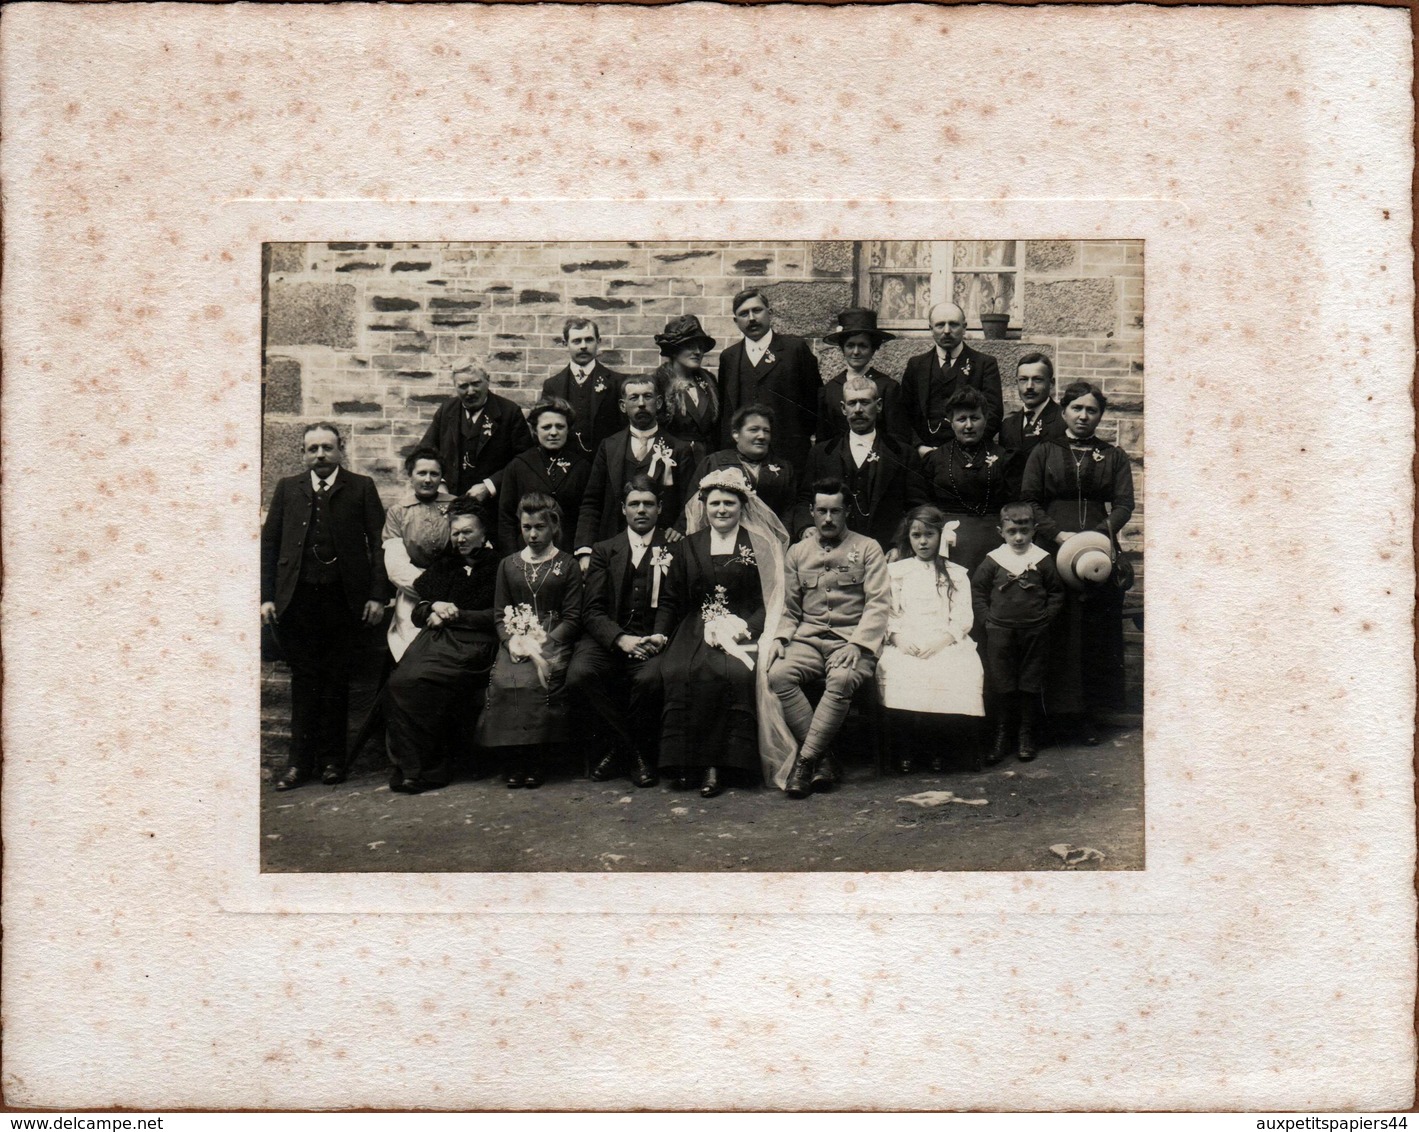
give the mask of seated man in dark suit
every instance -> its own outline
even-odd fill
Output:
[[[662,431],[658,416],[663,404],[653,377],[628,376],[622,380],[619,404],[629,426],[609,437],[598,447],[581,507],[572,547],[584,571],[589,565],[594,543],[611,538],[624,528],[623,484],[636,473],[648,476],[658,495],[669,541],[682,538],[685,488],[693,475],[693,446]]]
[[[773,451],[798,469],[804,464],[816,425],[821,376],[817,359],[805,339],[775,331],[767,294],[761,288],[748,288],[733,296],[731,308],[736,324],[745,337],[722,352],[718,362],[720,401],[721,447],[730,447],[733,415],[741,407],[755,403],[767,405],[774,411],[775,431]]]
[[[318,766],[327,785],[341,781],[345,766],[350,667],[358,625],[377,625],[383,616],[387,587],[381,540],[385,513],[373,480],[340,467],[343,443],[336,426],[322,422],[306,427],[301,441],[306,472],[279,480],[261,534],[261,620],[274,629],[291,670],[292,719],[288,767],[276,783],[276,790],[287,790],[309,781]]]
[[[589,459],[593,457],[601,441],[623,427],[618,404],[619,387],[623,376],[602,364],[597,356],[602,345],[596,321],[582,317],[571,317],[563,325],[562,340],[570,354],[570,364],[543,382],[541,396],[543,400],[557,396],[570,404],[574,412],[573,441],[582,455]]]
[[[909,422],[918,455],[924,457],[932,450],[951,440],[953,434],[945,407],[952,393],[965,384],[979,390],[986,400],[985,438],[994,437],[1004,415],[998,363],[992,356],[971,349],[964,344],[966,320],[961,308],[952,302],[934,304],[929,313],[929,325],[936,344],[933,349],[909,359],[903,376],[901,404]]]
[[[843,393],[843,408],[848,428],[847,435],[814,445],[802,476],[790,531],[798,538],[814,529],[812,483],[822,479],[841,479],[846,487],[846,526],[876,540],[885,551],[890,547],[898,526],[908,509],[927,501],[926,488],[920,473],[920,460],[910,447],[876,428],[881,405],[872,379],[857,375],[846,380]]]
[[[711,453],[701,461],[684,496],[687,501],[696,495],[699,483],[713,471],[732,466],[740,467],[763,502],[788,526],[796,499],[795,468],[784,458],[769,459],[775,417],[772,410],[764,405],[750,405],[737,410],[731,423],[734,447]]]
[[[567,674],[567,690],[585,709],[596,715],[613,738],[610,747],[589,775],[596,781],[609,781],[622,766],[629,766],[630,780],[640,788],[657,784],[656,755],[661,719],[661,690],[658,655],[666,644],[665,636],[652,633],[659,591],[670,563],[664,533],[658,529],[660,504],[653,484],[642,474],[629,477],[623,485],[622,510],[628,529],[595,545],[587,575],[582,614],[583,636],[578,640]]]
[[[452,380],[457,393],[440,406],[418,446],[438,449],[444,472],[444,482],[450,493],[485,503],[497,494],[505,466],[516,456],[533,445],[533,438],[520,408],[513,402],[489,391],[489,374],[481,362],[474,358],[452,370]]]

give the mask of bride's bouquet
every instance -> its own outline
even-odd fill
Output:
[[[549,667],[543,653],[543,647],[547,639],[546,631],[532,607],[525,602],[515,606],[505,606],[503,613],[504,626],[509,633],[508,648],[510,656],[515,660],[528,660],[533,664],[539,681],[545,689],[549,687]]]
[[[704,638],[706,643],[741,661],[750,671],[754,669],[754,661],[741,643],[748,640],[750,635],[748,626],[744,619],[731,613],[727,604],[727,591],[723,585],[716,585],[713,597],[705,600],[701,610],[704,627]]]

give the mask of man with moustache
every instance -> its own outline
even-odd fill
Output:
[[[376,626],[383,616],[387,583],[380,540],[385,514],[373,480],[341,468],[342,439],[335,425],[321,422],[305,427],[301,443],[306,472],[279,480],[261,534],[260,617],[274,632],[291,670],[291,733],[288,766],[274,785],[281,792],[309,782],[319,766],[324,784],[338,784],[344,774],[351,660],[359,625]]]
[[[881,405],[874,382],[866,376],[850,376],[843,385],[842,406],[848,433],[813,446],[800,481],[799,498],[789,527],[798,538],[813,531],[812,483],[827,477],[844,483],[847,527],[875,539],[884,551],[888,548],[903,517],[910,508],[927,501],[926,487],[921,475],[921,461],[910,446],[877,429]]]
[[[935,345],[933,349],[910,359],[903,374],[901,404],[907,418],[918,455],[923,457],[952,438],[952,430],[944,408],[952,393],[967,384],[981,392],[987,402],[985,433],[987,438],[995,436],[1003,417],[1003,404],[998,363],[992,356],[971,349],[964,344],[966,318],[961,308],[953,302],[936,303],[929,312],[928,323]]]
[[[1052,362],[1048,356],[1039,352],[1032,352],[1021,357],[1017,365],[1017,389],[1023,407],[1007,416],[1001,424],[999,438],[1002,447],[1020,453],[1019,466],[1023,468],[1024,458],[1040,442],[1056,439],[1064,435],[1066,427],[1062,412],[1052,395],[1054,381]]]
[[[732,446],[732,421],[738,408],[757,403],[766,405],[774,412],[774,455],[783,457],[796,469],[804,466],[815,427],[821,380],[818,362],[807,342],[801,338],[777,332],[772,327],[773,317],[766,293],[760,288],[747,288],[734,296],[731,306],[735,321],[744,338],[722,351],[718,364],[721,411],[721,448]]]
[[[488,370],[476,357],[451,371],[456,394],[439,407],[418,447],[433,447],[439,452],[446,486],[451,493],[485,503],[497,495],[504,467],[517,455],[533,445],[533,439],[518,405],[490,391]]]
[[[661,510],[653,483],[639,473],[624,481],[622,511],[627,529],[593,547],[583,598],[582,629],[566,675],[569,693],[602,724],[611,744],[589,775],[595,781],[607,781],[627,766],[631,782],[642,788],[657,784],[656,757],[661,718],[660,654],[668,639],[652,631],[660,590],[671,561],[667,541],[658,526]]]
[[[601,441],[621,428],[622,422],[617,400],[622,375],[606,367],[598,359],[601,342],[597,322],[583,317],[570,317],[563,323],[562,340],[570,355],[569,365],[543,382],[541,395],[544,400],[555,397],[565,400],[574,410],[573,440],[582,454],[589,459],[593,457]]]
[[[767,654],[768,684],[783,706],[785,721],[800,746],[784,787],[790,797],[801,798],[816,790],[827,791],[837,786],[842,774],[830,749],[858,686],[872,678],[886,634],[890,610],[890,583],[885,554],[877,542],[846,527],[848,491],[841,479],[825,478],[813,483],[811,512],[817,535],[791,546],[786,559],[784,609]],[[804,687],[822,682],[825,690],[816,708],[809,701]]]
[[[734,447],[709,454],[701,461],[694,474],[693,482],[685,493],[685,500],[695,497],[700,482],[715,471],[734,466],[741,468],[758,496],[788,528],[796,498],[796,480],[794,467],[785,459],[769,457],[775,416],[768,406],[755,404],[743,407],[735,413],[731,425]]]
[[[673,542],[682,537],[685,488],[693,473],[694,453],[692,443],[672,437],[660,429],[659,414],[663,404],[653,377],[630,376],[622,378],[619,405],[628,425],[599,444],[576,525],[574,552],[584,571],[589,567],[595,543],[609,539],[624,529],[625,517],[622,509],[623,485],[636,474],[646,475],[660,500],[661,514],[670,519],[667,539]]]

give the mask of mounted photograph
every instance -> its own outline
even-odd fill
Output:
[[[941,240],[494,243],[358,241],[264,244],[262,259],[261,745],[259,767],[262,872],[922,872],[1144,869],[1143,240]]]

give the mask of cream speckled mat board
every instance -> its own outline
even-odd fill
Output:
[[[67,5],[10,6],[0,24],[4,213],[4,1098],[18,1107],[1395,1108],[1411,1103],[1414,1083],[1413,492],[1410,29],[1405,11],[1373,8],[596,7]],[[256,868],[257,600],[262,242],[372,239],[397,240],[1019,238],[1143,238],[1147,246],[1148,415],[1147,867],[1139,873],[660,875],[261,875]]]

